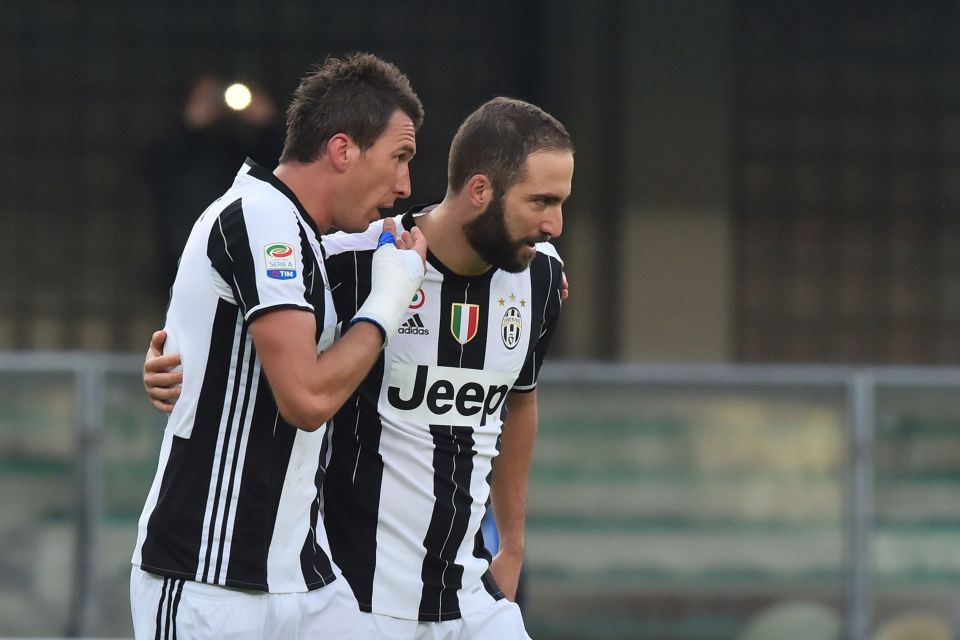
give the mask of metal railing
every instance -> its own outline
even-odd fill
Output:
[[[542,372],[541,383],[560,382],[600,385],[613,383],[648,388],[659,387],[709,389],[751,388],[845,390],[848,461],[844,507],[845,517],[845,567],[847,576],[844,637],[850,640],[868,640],[873,620],[873,577],[871,555],[874,515],[874,470],[873,445],[876,428],[877,391],[884,387],[924,389],[960,389],[960,368],[814,366],[792,365],[617,364],[594,362],[553,363]]]
[[[84,637],[92,634],[101,607],[99,586],[96,580],[96,569],[98,565],[98,534],[103,515],[103,465],[101,453],[103,429],[105,423],[104,399],[107,375],[113,373],[136,375],[142,370],[143,356],[76,352],[15,352],[0,354],[0,373],[27,374],[69,374],[75,378],[76,409],[75,422],[75,502],[77,506],[75,528],[75,544],[72,598],[66,632],[69,637]]]
[[[873,617],[873,578],[871,560],[874,515],[873,476],[874,471],[873,444],[876,427],[877,391],[885,387],[924,389],[960,389],[960,368],[878,368],[827,366],[705,365],[650,365],[589,362],[552,362],[543,372],[540,384],[631,385],[638,388],[725,389],[835,390],[844,392],[847,437],[846,498],[844,502],[846,595],[845,600],[846,637],[855,640],[867,640]],[[101,603],[96,579],[98,530],[103,516],[103,463],[104,397],[108,375],[121,374],[139,378],[143,356],[88,353],[0,353],[0,374],[69,374],[75,378],[76,410],[75,438],[76,502],[78,506],[75,528],[76,552],[68,635],[83,636],[92,634]]]

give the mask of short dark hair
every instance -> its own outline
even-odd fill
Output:
[[[555,118],[537,106],[520,100],[506,97],[497,97],[485,103],[468,116],[458,130],[451,145],[448,163],[448,189],[457,194],[472,176],[483,173],[491,180],[495,192],[500,198],[522,177],[527,157],[537,151],[573,151],[572,141],[564,126]]]
[[[368,53],[352,53],[342,58],[328,57],[323,64],[314,67],[311,73],[302,79],[287,110],[285,144],[279,161],[311,162],[319,158],[327,141],[338,133],[345,133],[364,151],[370,148],[384,131],[394,112],[399,109],[410,117],[416,129],[423,123],[424,112],[421,101],[413,90],[407,77],[394,65]]]

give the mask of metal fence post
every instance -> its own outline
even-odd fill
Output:
[[[848,571],[846,620],[848,640],[867,640],[872,624],[873,579],[871,545],[873,534],[873,508],[874,504],[873,481],[873,444],[876,410],[876,376],[871,371],[857,371],[850,377],[847,387],[847,419],[849,423],[849,467],[845,508],[846,522],[846,566]]]
[[[99,357],[91,355],[76,367],[78,416],[76,474],[77,479],[76,494],[77,511],[75,549],[75,569],[68,635],[72,637],[85,637],[93,634],[99,611],[98,546],[99,540],[98,531],[103,512],[103,465],[101,448],[104,417],[104,406],[105,366]]]

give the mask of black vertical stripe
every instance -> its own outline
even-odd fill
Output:
[[[174,437],[162,480],[157,502],[150,516],[145,539],[141,551],[142,568],[148,570],[162,568],[178,575],[193,576],[197,574],[200,543],[215,451],[226,391],[229,367],[208,367],[205,371],[192,433],[189,439]],[[208,362],[230,362],[235,347],[234,339],[237,322],[241,320],[237,306],[221,300],[218,304],[212,326]]]
[[[385,363],[382,353],[356,392],[335,415],[332,426],[332,454],[324,487],[325,505],[324,520],[333,558],[350,585],[362,611],[371,611],[377,549],[377,532],[383,472],[383,462],[379,453],[382,425],[377,408]],[[368,294],[371,286],[371,269],[372,251],[337,255],[335,270],[344,280],[344,284],[333,292],[340,318],[351,317]]]
[[[308,586],[325,585],[335,579],[330,560],[316,541],[316,528],[324,526],[320,514],[320,497],[325,483],[326,469],[326,462],[329,440],[325,437],[321,446],[320,461],[315,477],[315,484],[317,491],[317,497],[311,505],[310,524],[307,535],[301,548],[301,569],[305,582]]]
[[[161,640],[161,634],[163,626],[163,619],[164,603],[167,598],[167,588],[170,578],[165,577],[163,581],[160,600],[159,599],[157,610],[155,630],[155,640]]]
[[[230,468],[229,480],[223,497],[225,504],[224,515],[221,525],[219,550],[214,577],[214,582],[219,583],[225,545],[228,532],[227,528],[230,521],[230,501],[233,494],[237,471],[241,457],[246,452],[242,450],[243,442],[243,431],[248,411],[255,401],[251,394],[256,358],[256,350],[251,346],[247,359],[246,372],[246,378],[243,382],[243,387],[246,392],[238,420],[236,422],[236,436]],[[238,356],[238,378],[241,370],[239,366],[241,360]],[[224,452],[230,444],[225,441]],[[229,438],[229,428],[227,435]]]
[[[232,576],[244,576],[247,582],[266,585],[268,581],[265,550],[269,549],[279,508],[281,495],[291,452],[297,435],[297,429],[285,421],[279,414],[265,375],[261,368],[256,398],[253,405],[254,416],[249,435],[238,503],[234,522],[232,546],[227,573],[228,585]]]
[[[472,498],[470,488],[474,451],[473,428],[431,424],[430,428],[434,441],[433,467],[434,471],[434,506],[429,527],[423,543],[426,553],[421,572],[423,582],[419,618],[424,621],[439,621],[457,618],[460,614],[457,592],[462,586],[463,567],[455,563],[457,553],[465,537],[471,513]],[[482,369],[485,361],[491,271],[481,276],[466,278],[457,276],[438,263],[432,263],[444,275],[441,290],[437,364],[441,366]],[[477,334],[462,346],[451,331],[454,303],[475,304],[479,306]]]
[[[468,278],[457,277],[447,272],[441,284],[440,317],[438,344],[438,365],[445,366],[478,369],[483,369],[486,349],[487,323],[487,313],[489,309],[490,274]],[[453,305],[458,303],[473,304],[479,305],[479,316],[477,334],[463,346],[455,339],[452,329]]]
[[[335,417],[332,432],[332,457],[324,487],[325,499],[325,524],[334,560],[347,579],[362,610],[370,611],[376,565],[377,532],[383,472],[383,464],[379,449],[382,425],[377,410],[377,400],[384,373],[384,359],[382,354],[355,395],[349,400]]]
[[[357,310],[369,293],[371,276],[371,265],[373,250],[363,252],[347,252],[327,257],[324,263],[328,277],[337,317],[341,321],[347,321],[355,315]]]
[[[320,271],[317,267],[317,262],[314,258],[313,249],[310,245],[310,241],[303,227],[299,227],[300,237],[300,253],[303,257],[303,301],[313,305],[313,294],[317,289],[318,284],[321,292],[323,291],[323,280],[320,276]],[[318,333],[317,340],[321,339]],[[323,300],[323,296],[320,296],[320,300]],[[321,312],[320,317],[324,316]]]
[[[215,530],[217,525],[217,515],[222,494],[225,473],[228,456],[228,450],[230,438],[235,425],[235,416],[240,387],[240,366],[245,354],[247,326],[244,322],[241,328],[237,345],[236,368],[228,413],[220,453],[220,464],[217,473],[217,480],[207,534],[207,547],[203,564],[203,582],[210,578],[211,560]]]
[[[324,318],[324,285],[321,272],[305,230],[299,226],[300,246],[303,263],[304,300],[314,308],[314,313],[317,318]],[[319,341],[321,335],[323,331],[323,322],[318,319],[315,339]]]
[[[468,528],[472,499],[469,486],[473,470],[474,445],[473,428],[445,425],[429,425],[434,444],[434,485],[435,505],[424,541],[426,553],[421,572],[423,587],[419,612],[419,621],[444,621],[460,617],[458,591],[462,586],[463,566],[455,563],[457,553]]]
[[[245,315],[251,309],[259,305],[259,297],[256,279],[256,268],[250,246],[244,218],[241,199],[237,199],[225,208],[213,224],[208,241],[207,255],[216,271],[232,289],[237,303],[242,307]]]
[[[531,324],[524,364],[516,383],[522,387],[536,383],[538,374],[547,350],[560,309],[559,295],[562,282],[562,267],[556,259],[539,252],[530,266],[531,290],[530,313]]]

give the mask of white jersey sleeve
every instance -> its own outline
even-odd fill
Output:
[[[248,322],[264,311],[279,308],[298,308],[313,312],[305,282],[314,274],[304,274],[304,251],[311,251],[309,243],[304,236],[295,212],[283,200],[264,197],[241,197],[223,210],[215,221],[209,237],[208,254],[212,267],[228,287],[234,303],[240,306]]]

